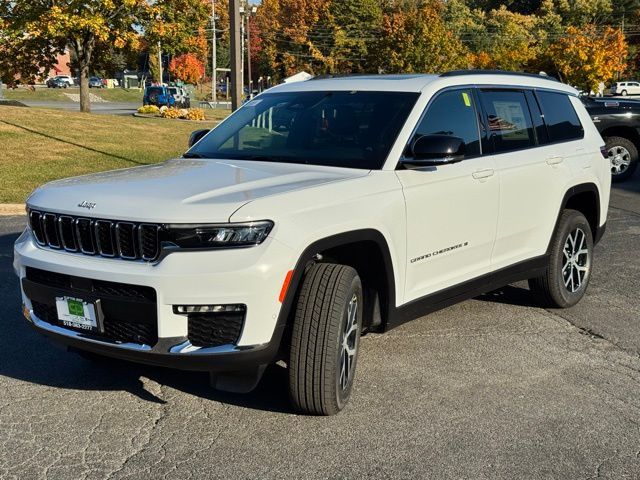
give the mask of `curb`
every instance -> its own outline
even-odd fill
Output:
[[[0,216],[9,216],[24,215],[26,214],[25,209],[25,204],[0,204]]]

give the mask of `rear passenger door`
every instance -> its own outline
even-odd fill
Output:
[[[500,208],[495,245],[492,256],[492,269],[496,270],[544,254],[547,248],[571,171],[567,161],[568,152],[563,144],[550,142],[548,129],[533,90],[505,89],[481,89],[480,93],[489,131],[489,143],[500,179]],[[566,127],[558,124],[558,132]],[[548,98],[550,102],[559,100]]]

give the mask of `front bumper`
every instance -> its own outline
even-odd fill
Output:
[[[131,343],[122,344],[96,340],[82,333],[52,325],[39,319],[32,311],[25,308],[25,316],[33,328],[58,343],[68,347],[109,357],[144,364],[184,370],[190,370],[216,372],[239,371],[254,367],[271,363],[277,357],[284,326],[276,328],[272,339],[268,344],[242,347],[229,345],[209,348],[201,348],[194,351],[187,337],[160,338],[154,347]]]
[[[14,253],[14,268],[21,281],[24,312],[31,325],[45,335],[70,347],[131,361],[180,369],[212,371],[228,371],[270,363],[277,355],[284,326],[280,313],[281,305],[278,299],[282,283],[294,260],[290,249],[272,238],[257,247],[243,249],[172,253],[155,265],[118,259],[102,258],[52,250],[38,246],[26,231],[16,242]],[[153,288],[156,293],[154,307],[157,320],[157,341],[153,344],[114,342],[53,324],[35,314],[26,272],[30,268],[104,282],[115,282]],[[211,347],[194,347],[189,340],[188,321],[187,316],[174,313],[174,305],[206,305],[211,304],[244,304],[246,308],[243,327],[237,343]]]

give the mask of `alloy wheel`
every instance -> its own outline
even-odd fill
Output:
[[[565,242],[563,250],[563,260],[562,273],[564,285],[570,293],[574,293],[582,287],[589,272],[591,258],[587,243],[586,235],[581,228],[577,228],[570,232]]]
[[[344,329],[341,333],[341,340],[339,382],[340,388],[344,391],[347,389],[354,374],[358,342],[358,298],[355,293],[349,302],[347,309],[347,316]]]

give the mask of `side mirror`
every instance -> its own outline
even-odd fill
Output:
[[[208,132],[209,134],[210,129],[201,129],[193,132],[190,135],[188,143],[189,148],[190,148],[206,135]]]
[[[414,140],[410,147],[410,156],[402,159],[403,164],[418,166],[437,166],[459,162],[464,158],[465,152],[465,143],[461,138],[449,135],[435,134],[430,135],[423,135]]]

